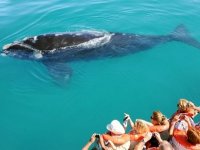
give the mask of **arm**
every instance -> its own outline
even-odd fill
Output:
[[[200,113],[200,107],[196,107],[193,102],[189,101],[187,105],[188,105],[188,112],[191,113],[191,117],[195,118],[194,117],[199,113]]]
[[[103,136],[102,134],[103,140],[107,141],[111,141],[115,144],[120,145],[126,143],[128,141],[130,141],[130,136],[127,134],[122,135],[121,137],[111,136],[107,134],[103,134]]]
[[[150,133],[147,133],[143,140],[138,143],[135,147],[134,150],[142,150],[144,147],[146,143],[147,142],[151,139],[152,135],[152,133],[148,132]]]
[[[134,128],[134,124],[131,118],[129,120],[130,125],[132,129]]]
[[[109,147],[105,146],[103,137],[101,135],[100,138],[100,144],[103,150],[107,150],[108,148]],[[108,144],[109,143],[111,148],[114,150],[116,149],[116,147],[112,141],[108,140]]]
[[[153,126],[153,124],[152,123],[142,119],[136,119],[136,123],[138,121],[145,123],[147,126],[151,127],[149,126]]]
[[[93,134],[88,142],[89,143],[85,143],[87,144],[81,149],[84,150],[88,150],[89,148],[94,142],[96,138],[95,137],[96,134]]]
[[[147,133],[138,134],[134,134],[130,133],[129,136],[130,134],[130,140],[133,141],[139,141],[144,138],[144,137],[146,134]]]
[[[137,144],[134,149],[135,150],[142,150],[144,147],[146,143],[147,142],[143,140]]]
[[[180,120],[179,117],[180,119],[180,114],[176,114],[175,116],[174,114],[174,117],[171,121],[169,132],[170,137],[174,136],[173,135],[175,124]]]
[[[117,149],[113,142],[112,141],[108,141],[110,145],[113,150]]]
[[[193,110],[194,109],[199,112],[197,113],[200,113],[200,107],[193,106]]]
[[[126,113],[124,113],[125,117],[124,115],[124,120],[123,125],[126,130],[127,125],[128,121],[132,129],[134,126],[134,124],[131,118],[130,119],[130,115]]]
[[[192,126],[190,120],[191,119],[187,116],[184,116],[184,119],[187,123],[189,128],[190,127]]]
[[[181,113],[180,110],[177,110],[172,116],[169,120],[171,121],[175,119],[177,120],[180,116]]]
[[[172,150],[173,149],[171,145],[168,141],[164,140],[161,139],[163,138],[161,138],[159,133],[155,132],[154,134],[159,143],[159,149],[168,149]]]
[[[100,139],[100,144],[103,150],[107,150],[107,147],[105,146],[103,136],[101,134]]]
[[[163,140],[161,138],[159,133],[157,132],[154,133],[154,134],[159,143],[163,142]]]
[[[169,131],[169,135],[172,136],[173,136],[175,124],[176,124],[177,120],[172,120],[171,125]]]

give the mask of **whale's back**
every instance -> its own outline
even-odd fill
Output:
[[[76,34],[69,34],[65,33],[67,34],[49,34],[41,35],[33,37],[28,38],[23,41],[23,42],[25,45],[29,45],[35,49],[42,50],[49,50],[58,49],[63,47],[67,47],[77,45],[88,41],[92,39],[100,37],[100,34],[99,36],[92,34],[84,34],[80,35]]]

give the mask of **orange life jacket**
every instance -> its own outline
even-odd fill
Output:
[[[113,142],[114,144],[121,145],[129,141],[130,141],[130,137],[129,134],[125,134],[117,136],[112,136],[108,134],[103,134],[102,136],[105,141],[108,141],[109,140]]]
[[[187,141],[187,135],[186,131],[182,130],[175,129],[173,135],[172,141],[175,146],[178,147],[182,147],[182,149],[193,150],[200,150],[200,144],[193,145]]]

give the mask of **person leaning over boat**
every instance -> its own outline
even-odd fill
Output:
[[[130,136],[127,134],[125,134],[125,131],[123,127],[119,121],[118,120],[114,120],[109,124],[108,124],[106,128],[107,128],[108,132],[102,135],[94,133],[91,137],[90,139],[82,149],[83,150],[88,150],[95,141],[99,144],[102,149],[107,150],[128,150],[130,146]],[[95,148],[97,149],[96,146]]]
[[[97,142],[96,143],[96,145],[91,149],[94,150],[102,149],[102,147],[100,143],[103,141],[102,136],[99,134],[94,133],[90,138],[90,140],[86,143],[82,149],[83,150],[89,150],[89,149],[93,143]],[[113,150],[117,149],[116,148],[116,146],[110,141],[108,141],[109,147],[108,146],[104,146],[104,150],[108,150],[110,146]]]
[[[164,140],[161,139],[163,138],[161,138],[159,133],[157,132],[155,132],[153,133],[150,132],[146,134],[143,140],[138,143],[135,147],[134,150],[174,150],[172,146],[168,141]],[[155,137],[159,143],[158,146],[158,147],[145,148],[147,147],[145,146],[147,142],[148,142],[153,138],[151,137]]]
[[[199,108],[195,106],[192,102],[187,100],[188,99],[180,99],[177,105],[178,109],[177,110],[172,116],[170,120],[172,120],[174,117],[175,116],[179,114],[183,114],[188,116],[192,118],[193,118],[197,115],[198,111]]]
[[[162,139],[167,140],[168,140],[169,134],[168,129],[169,131],[169,127],[170,125],[168,119],[159,111],[154,111],[151,117],[150,116],[152,125],[149,125],[149,128],[151,132],[159,132],[160,134]]]
[[[172,116],[170,120],[172,121],[175,118],[179,118],[179,116],[188,116],[190,121],[190,124],[193,126],[195,126],[199,124],[200,122],[199,123],[195,123],[193,119],[200,111],[200,107],[195,106],[193,102],[192,104],[192,102],[185,99],[180,99],[178,104],[177,105],[178,109],[177,110]]]
[[[167,118],[159,111],[154,111],[151,116],[150,119],[151,117],[151,122],[148,122],[143,120],[141,121],[144,121],[145,124],[146,122],[149,128],[150,132],[155,133],[153,132],[158,132],[163,140],[168,140],[169,136],[169,131],[168,133],[169,127],[169,122]],[[148,143],[147,141],[146,147],[148,148],[153,147],[157,147],[159,143],[158,142],[154,135]]]
[[[130,145],[130,150],[133,150],[136,144],[141,141],[144,137],[149,131],[149,128],[148,127],[144,122],[137,120],[136,121],[134,124],[132,120],[130,117],[131,116],[125,113],[124,121],[123,125],[126,130],[127,127],[129,122],[131,128],[130,132],[129,132],[131,144]]]
[[[146,121],[141,119],[137,119],[137,121],[140,121],[146,124],[149,128],[150,132],[159,132],[161,135],[162,139],[167,140],[169,136],[168,132],[169,128],[169,124],[170,126],[168,119],[159,111],[154,111],[151,116],[150,119],[151,117],[151,122]]]
[[[175,150],[195,150],[200,150],[200,143],[199,145],[200,139],[200,133],[197,128],[192,125],[191,123],[191,119],[188,115],[184,114],[177,114],[177,116],[176,114],[171,122],[170,131],[171,132],[169,132],[171,136],[171,142]],[[195,139],[199,139],[198,142],[195,143]]]
[[[125,130],[124,128],[118,120],[113,120],[111,123],[106,126],[106,127],[108,131],[107,133],[101,135],[100,138],[100,143],[103,149],[110,150],[128,150],[130,146],[130,138],[129,134],[125,134]],[[110,144],[107,144],[108,143]]]

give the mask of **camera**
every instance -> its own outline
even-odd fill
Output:
[[[101,135],[97,134],[96,133],[95,138],[100,138],[100,136]]]
[[[129,116],[124,117],[123,121],[125,121],[129,118],[128,117]]]

